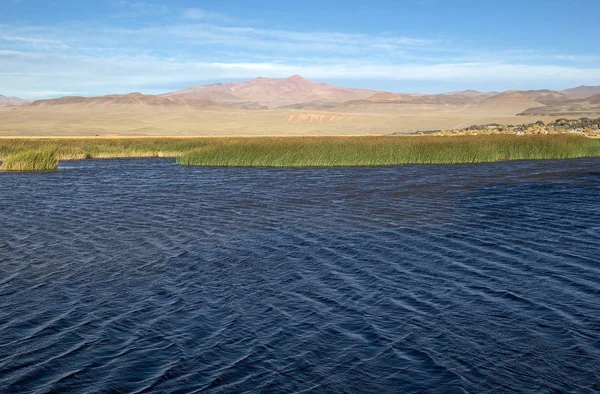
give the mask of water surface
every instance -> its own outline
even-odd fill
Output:
[[[0,173],[0,392],[73,393],[106,392],[314,392],[547,393],[564,392],[599,393],[600,389],[600,160],[534,161],[472,165],[307,169],[216,168],[180,167],[166,159],[65,162],[57,173]]]

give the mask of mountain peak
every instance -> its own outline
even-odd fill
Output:
[[[294,80],[303,81],[307,81],[307,79],[306,79],[300,75],[299,74],[295,74],[285,79]]]
[[[259,82],[266,81],[270,82],[285,81],[295,81],[304,82],[304,81],[308,82],[308,80],[300,75],[296,74],[285,78],[274,78],[258,77],[249,82]]]
[[[288,105],[311,102],[321,102],[326,101],[338,104],[349,100],[362,99],[372,95],[376,91],[338,87],[322,83],[315,83],[297,74],[285,78],[269,78],[259,77],[246,82],[234,82],[220,86],[212,85],[194,87],[167,94],[170,97],[195,97],[213,100],[226,103],[237,102],[246,104],[250,102],[257,103],[262,106],[277,107]]]

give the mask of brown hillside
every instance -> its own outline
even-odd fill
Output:
[[[17,97],[9,97],[1,95],[0,96],[0,106],[18,106],[23,105],[28,103],[27,101]]]
[[[546,116],[596,116],[600,114],[600,94],[589,97],[578,99],[564,100],[541,107],[529,108],[519,113],[519,115]]]
[[[259,78],[246,82],[242,82],[197,86],[164,95],[166,97],[187,97],[210,98],[218,102],[233,102],[237,101],[254,102],[272,108],[310,102],[316,102],[331,101],[342,102],[355,99],[363,99],[375,93],[375,91],[340,87],[310,81],[298,75],[281,79]]]
[[[590,97],[596,95],[600,95],[600,86],[586,86],[581,86],[564,90],[562,92],[566,94],[572,98],[585,98]]]
[[[131,93],[124,95],[110,95],[95,97],[67,96],[55,99],[37,100],[30,104],[30,106],[38,106],[42,107],[63,105],[92,107],[95,106],[118,106],[122,105],[175,107],[183,107],[187,106],[197,108],[219,108],[218,104],[209,100],[194,98],[174,98],[160,96],[146,95],[139,93]]]

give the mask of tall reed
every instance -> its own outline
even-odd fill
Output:
[[[58,167],[58,160],[54,151],[52,150],[29,150],[14,154],[5,160],[0,168],[5,171],[55,171]]]
[[[52,152],[57,160],[66,160],[94,158],[157,157],[175,157],[181,165],[220,166],[357,166],[392,165],[414,163],[468,163],[526,159],[557,159],[596,156],[600,156],[600,141],[576,135],[549,135],[411,136],[316,137],[262,137],[128,138],[0,138],[0,160],[8,162],[17,160],[15,155],[25,151],[37,151]]]
[[[595,156],[600,156],[600,142],[584,137],[569,135],[542,136],[487,135],[481,136],[426,137],[384,137],[320,138],[316,137],[296,138],[240,139],[213,143],[186,153],[177,159],[177,163],[184,165],[213,166],[265,166],[270,167],[345,166],[369,166],[382,165],[475,163],[527,159],[558,159]]]

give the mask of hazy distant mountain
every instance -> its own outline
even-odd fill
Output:
[[[473,96],[470,94],[462,94],[462,92],[441,94],[433,94],[429,95],[417,93],[400,93],[378,92],[364,99],[358,100],[351,100],[344,103],[339,106],[340,109],[350,110],[354,108],[362,108],[363,110],[379,108],[382,109],[389,109],[395,106],[416,105],[447,105],[451,104],[462,105],[476,102],[480,100],[479,96]],[[481,97],[488,97],[482,94]]]
[[[0,96],[0,106],[19,106],[27,103],[27,101],[17,97],[8,97],[1,95]]]
[[[298,75],[281,79],[257,78],[250,81],[197,86],[161,95],[146,95],[139,93],[93,97],[68,96],[56,99],[34,101],[31,106],[46,106],[65,105],[85,107],[96,107],[125,105],[175,107],[186,107],[208,109],[266,110],[272,108],[295,110],[385,114],[410,113],[414,114],[464,112],[472,114],[487,114],[500,116],[533,115],[585,116],[598,113],[598,98],[600,94],[600,86],[585,86],[559,91],[545,89],[537,90],[513,90],[502,92],[484,92],[473,90],[457,91],[439,94],[397,93],[339,87],[310,81]],[[24,100],[0,96],[0,107],[28,104]]]
[[[219,108],[218,104],[210,100],[194,98],[183,98],[146,95],[139,93],[131,93],[124,95],[110,95],[95,97],[67,96],[55,99],[37,100],[30,104],[32,106],[50,106],[65,105],[90,107],[95,106],[110,106],[125,105],[175,107],[212,108]]]
[[[564,90],[562,92],[568,95],[572,98],[584,98],[589,97],[600,94],[600,86],[587,86],[583,85],[578,87]]]
[[[503,92],[506,93],[517,93],[523,96],[531,99],[538,103],[545,104],[549,104],[558,102],[569,99],[569,98],[565,93],[546,89],[536,90],[514,91]]]
[[[441,93],[444,95],[457,95],[471,97],[488,97],[500,93],[495,91],[487,92],[483,92],[475,90],[469,89],[465,90],[459,91],[446,92],[448,93]]]
[[[393,112],[394,108],[399,109],[408,109],[413,108],[416,110],[425,109],[430,110],[436,108],[440,110],[446,110],[450,108],[464,108],[471,107],[488,102],[497,105],[506,105],[505,101],[509,101],[512,99],[517,102],[520,110],[528,108],[534,101],[523,96],[509,94],[505,97],[503,93],[498,94],[495,92],[480,92],[473,90],[468,90],[464,91],[439,94],[401,93],[390,93],[384,92],[375,94],[362,100],[355,100],[347,101],[338,107],[346,112],[356,110],[363,112]],[[522,104],[524,99],[528,104]]]
[[[175,97],[188,98],[193,97],[214,100],[220,104],[240,102],[253,102],[273,108],[285,106],[291,106],[303,103],[333,102],[340,103],[350,100],[365,98],[376,92],[372,90],[368,90],[338,87],[322,83],[315,83],[297,75],[290,77],[281,79],[257,78],[247,82],[240,82],[197,86],[163,95],[167,97]]]
[[[337,109],[344,112],[379,113],[392,113],[400,111],[410,111],[411,109],[417,113],[423,111],[437,111],[441,113],[451,111],[468,111],[472,113],[483,113],[499,115],[514,115],[530,108],[538,107],[563,101],[568,99],[567,95],[561,92],[546,90],[512,91],[500,92],[481,92],[473,90],[467,90],[438,94],[423,94],[415,93],[411,94],[380,92],[361,100],[350,100],[340,105]]]

